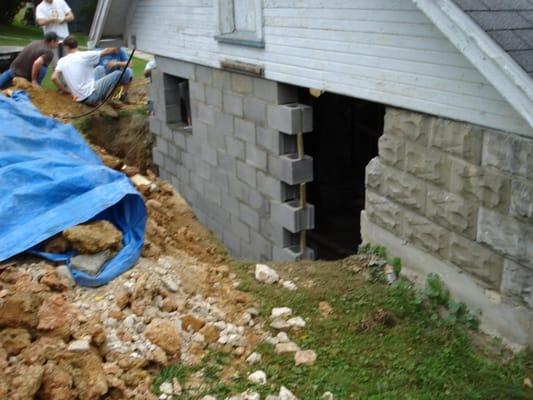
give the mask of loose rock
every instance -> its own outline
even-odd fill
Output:
[[[289,390],[286,387],[282,386],[281,386],[279,394],[279,399],[282,400],[298,400],[296,396]]]
[[[255,273],[255,277],[257,281],[269,284],[271,284],[275,283],[279,281],[279,276],[277,272],[271,268],[266,265],[262,264],[257,264],[256,266]]]
[[[63,236],[71,243],[74,248],[84,254],[95,254],[106,250],[117,251],[122,247],[122,234],[110,221],[101,220],[85,224],[75,226],[67,229],[63,232]]]
[[[68,349],[68,351],[79,352],[84,352],[89,350],[90,348],[90,340],[86,339],[82,339],[84,340],[79,340],[73,341],[69,344]]]
[[[160,319],[154,319],[148,326],[144,332],[144,334],[150,341],[163,349],[167,354],[176,356],[180,354],[181,346],[181,338],[178,330],[175,325],[168,321]]]
[[[289,342],[285,343],[278,343],[275,348],[275,350],[276,354],[281,355],[290,353],[294,353],[300,351],[300,349],[298,345],[293,342]]]
[[[252,365],[256,364],[260,362],[262,358],[261,354],[254,352],[255,353],[251,353],[246,360],[247,363],[251,365]]]
[[[267,380],[266,374],[264,371],[258,370],[248,376],[248,380],[253,383],[256,384],[262,385],[266,384]]]
[[[274,318],[288,317],[288,316],[292,315],[292,309],[287,307],[280,307],[276,308],[273,308],[271,312],[271,317]]]
[[[104,265],[111,257],[111,253],[109,250],[105,250],[105,251],[94,254],[82,254],[75,256],[71,258],[71,266],[79,270],[87,273],[91,275],[97,275],[100,271]]]
[[[295,353],[295,358],[294,356],[296,366],[303,365],[313,365],[317,359],[317,355],[315,351],[311,350],[307,350],[303,351],[299,351]]]

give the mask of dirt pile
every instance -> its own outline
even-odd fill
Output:
[[[122,234],[110,221],[101,220],[90,223],[79,225],[66,229],[63,233],[64,238],[71,244],[73,248],[84,254],[94,254],[108,250],[116,252],[122,247]]]

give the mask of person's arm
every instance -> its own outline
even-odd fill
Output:
[[[41,56],[34,61],[32,68],[31,79],[33,84],[38,85],[39,85],[38,78],[41,67],[45,64],[45,60],[44,60],[43,56]]]
[[[119,49],[117,48],[106,48],[100,51],[100,57],[106,56],[107,55],[114,54],[119,52]]]
[[[47,15],[42,11],[41,11],[40,7],[37,7],[36,14],[36,21],[39,26],[45,26],[58,23],[58,19],[49,19]]]
[[[110,69],[117,67],[121,67],[122,68],[126,67],[127,63],[126,61],[120,61],[110,60],[106,65],[107,68]]]
[[[63,1],[62,8],[63,13],[65,16],[61,22],[61,23],[66,22],[70,22],[74,21],[75,18],[71,8],[70,8],[66,2],[67,1]]]
[[[56,67],[56,69],[53,73],[51,79],[52,81],[60,91],[65,93],[69,93],[69,91],[67,87],[62,83],[60,77],[61,71],[59,71]]]

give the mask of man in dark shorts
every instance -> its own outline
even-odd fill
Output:
[[[4,89],[11,85],[14,77],[22,77],[36,85],[40,85],[47,74],[48,66],[52,61],[54,56],[53,49],[57,48],[59,42],[57,34],[53,32],[49,32],[45,36],[44,40],[34,41],[26,47],[23,50],[11,64],[9,69],[0,75],[0,89]]]

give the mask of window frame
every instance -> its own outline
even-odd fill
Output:
[[[265,48],[264,35],[263,10],[263,0],[254,0],[256,14],[255,23],[255,32],[243,31],[236,31],[235,25],[234,0],[216,0],[217,32],[215,39],[220,43],[237,45],[261,48]]]

